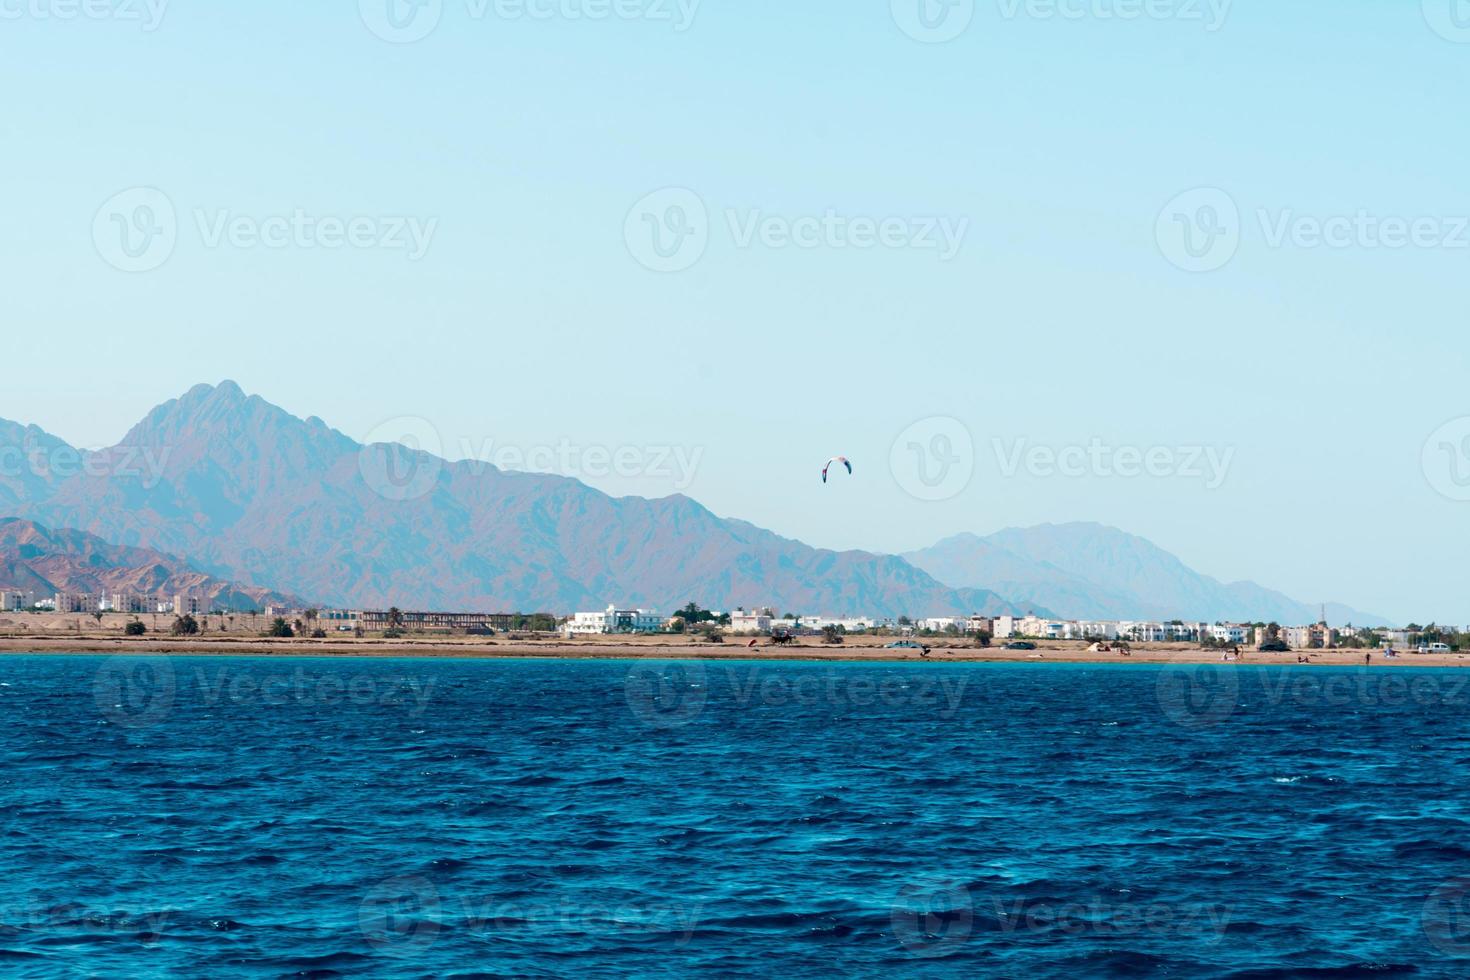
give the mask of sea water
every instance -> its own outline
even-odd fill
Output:
[[[376,977],[781,975],[1085,977],[1090,976],[1466,976],[1470,959],[1470,672],[1386,668],[1007,665],[13,656],[0,658],[0,976]]]

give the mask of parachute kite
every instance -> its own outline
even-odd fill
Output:
[[[850,461],[845,457],[840,456],[830,459],[824,467],[822,473],[822,480],[824,484],[828,482],[829,472],[834,463],[839,463],[845,467],[850,476],[853,471]]]

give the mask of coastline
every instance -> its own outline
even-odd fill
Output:
[[[872,663],[969,663],[1182,664],[1256,666],[1365,666],[1364,653],[1372,653],[1372,667],[1470,668],[1470,653],[1422,654],[1405,653],[1389,661],[1379,651],[1321,650],[1307,652],[1308,664],[1297,663],[1298,654],[1245,651],[1240,660],[1222,661],[1220,652],[1177,644],[1137,645],[1130,656],[1089,651],[1081,643],[1043,642],[1033,651],[980,648],[944,640],[920,640],[932,646],[928,658],[911,649],[885,650],[886,638],[851,638],[843,645],[829,646],[812,639],[796,646],[748,645],[749,638],[732,637],[722,644],[695,643],[680,637],[627,637],[568,640],[557,638],[516,638],[416,637],[397,639],[274,639],[241,635],[180,638],[151,636],[125,638],[113,635],[50,636],[0,635],[0,655],[109,655],[227,657],[343,658],[671,660]]]

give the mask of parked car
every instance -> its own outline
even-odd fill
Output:
[[[1419,646],[1417,652],[1422,653],[1447,653],[1451,652],[1451,647],[1444,643],[1437,642]]]
[[[918,642],[907,640],[893,642],[885,645],[885,649],[912,649],[921,650],[925,648]]]
[[[1037,650],[1037,644],[1029,641],[1016,641],[1005,644],[1004,649],[1011,650]]]

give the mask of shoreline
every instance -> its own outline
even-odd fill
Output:
[[[1072,643],[1041,644],[1033,651],[951,645],[931,640],[931,654],[924,658],[918,650],[885,649],[881,641],[851,642],[842,645],[750,646],[738,637],[723,644],[695,644],[676,638],[598,640],[445,638],[286,640],[251,637],[170,638],[151,636],[124,638],[117,636],[0,636],[0,655],[116,655],[216,657],[474,659],[519,659],[654,660],[952,664],[960,663],[1178,664],[1256,666],[1337,666],[1470,668],[1470,653],[1404,654],[1390,661],[1377,651],[1347,650],[1308,651],[1309,663],[1297,663],[1298,653],[1245,652],[1238,660],[1222,661],[1220,652],[1169,644],[1134,648],[1131,656],[1093,652]],[[1364,652],[1372,653],[1371,663],[1364,664]]]

